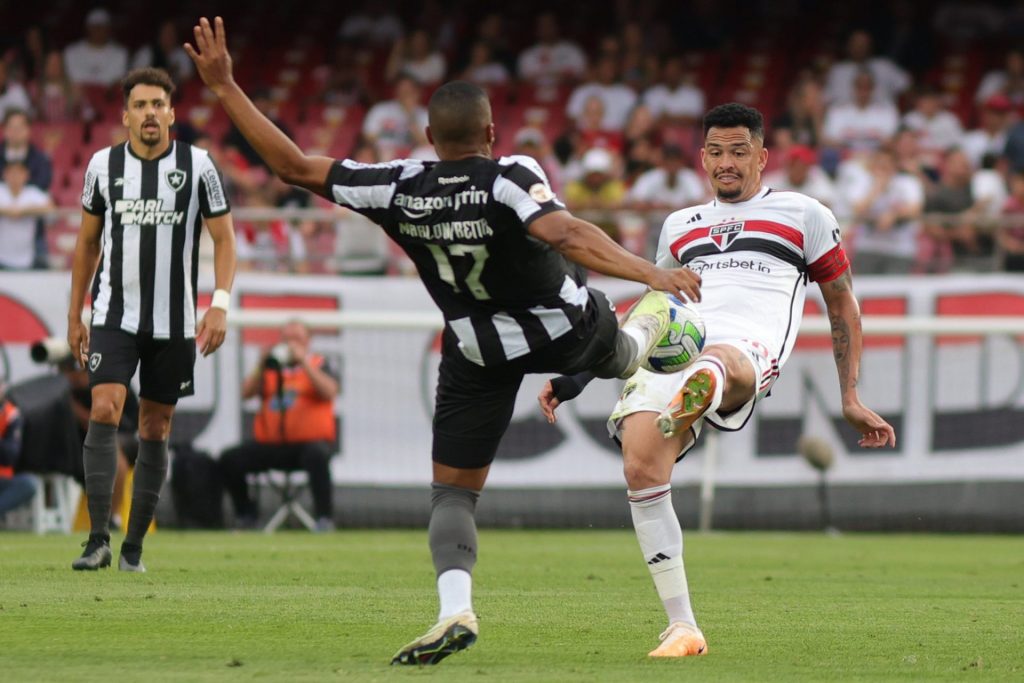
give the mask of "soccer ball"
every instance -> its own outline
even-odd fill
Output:
[[[644,368],[655,373],[670,374],[683,370],[694,361],[704,348],[705,342],[705,324],[698,311],[693,307],[680,301],[676,297],[668,296],[670,307],[670,324],[668,330],[643,364]]]

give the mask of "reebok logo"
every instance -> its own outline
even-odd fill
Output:
[[[653,565],[661,562],[667,560],[671,559],[670,557],[664,554],[659,552],[657,555],[650,559],[647,563],[649,565]]]
[[[186,390],[190,387],[192,383],[190,379],[189,381],[181,382],[179,388],[180,392]]]
[[[469,176],[455,176],[451,177],[439,177],[437,180],[439,184],[452,184],[466,182],[470,180]]]
[[[125,183],[125,179],[122,177],[120,177],[115,179],[114,184],[115,187],[123,187]]]

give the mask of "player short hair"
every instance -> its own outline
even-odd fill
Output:
[[[464,81],[451,81],[439,87],[431,96],[428,106],[428,119],[433,139],[437,143],[471,143],[476,140],[480,132],[491,124],[491,109],[489,100],[485,92],[477,85]]]
[[[716,106],[706,113],[703,119],[703,131],[705,138],[712,127],[723,128],[746,127],[750,131],[751,136],[763,142],[764,138],[764,120],[762,115],[757,109],[738,103],[733,102]]]
[[[125,105],[127,106],[132,89],[138,85],[148,85],[162,88],[167,94],[169,100],[175,90],[175,84],[166,69],[151,67],[145,67],[132,70],[125,76],[121,83]]]

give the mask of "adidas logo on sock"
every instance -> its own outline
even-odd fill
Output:
[[[671,559],[666,555],[660,552],[656,555],[647,562],[648,565],[653,565],[663,561]]]

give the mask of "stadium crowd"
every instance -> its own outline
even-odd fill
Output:
[[[528,154],[539,161],[568,207],[598,223],[630,250],[648,254],[665,214],[710,199],[710,188],[698,169],[701,116],[714,104],[733,100],[759,107],[769,123],[769,186],[804,192],[834,209],[860,274],[1024,270],[1024,52],[1017,46],[1024,31],[1024,3],[1008,7],[956,0],[938,4],[900,0],[859,9],[800,2],[694,3],[669,6],[652,0],[613,3],[604,17],[585,16],[581,5],[529,3],[499,12],[468,3],[406,3],[375,0],[350,9],[314,1],[300,20],[263,4],[242,18],[223,8],[237,29],[236,72],[259,106],[306,150],[366,162],[433,155],[424,135],[426,98],[439,83],[457,78],[476,82],[490,92],[498,129],[497,154]],[[225,175],[236,208],[239,256],[245,268],[302,272],[410,272],[411,266],[366,220],[285,185],[272,175],[201,85],[181,44],[194,11],[187,7],[161,21],[132,21],[141,15],[123,2],[103,8],[57,3],[41,24],[38,9],[12,22],[0,43],[0,168],[0,238],[5,245],[0,268],[67,267],[76,227],[74,212],[54,213],[52,206],[77,210],[88,150],[124,139],[118,81],[130,67],[151,65],[166,68],[175,80],[176,136],[210,150]],[[796,17],[805,28],[792,37]]]

